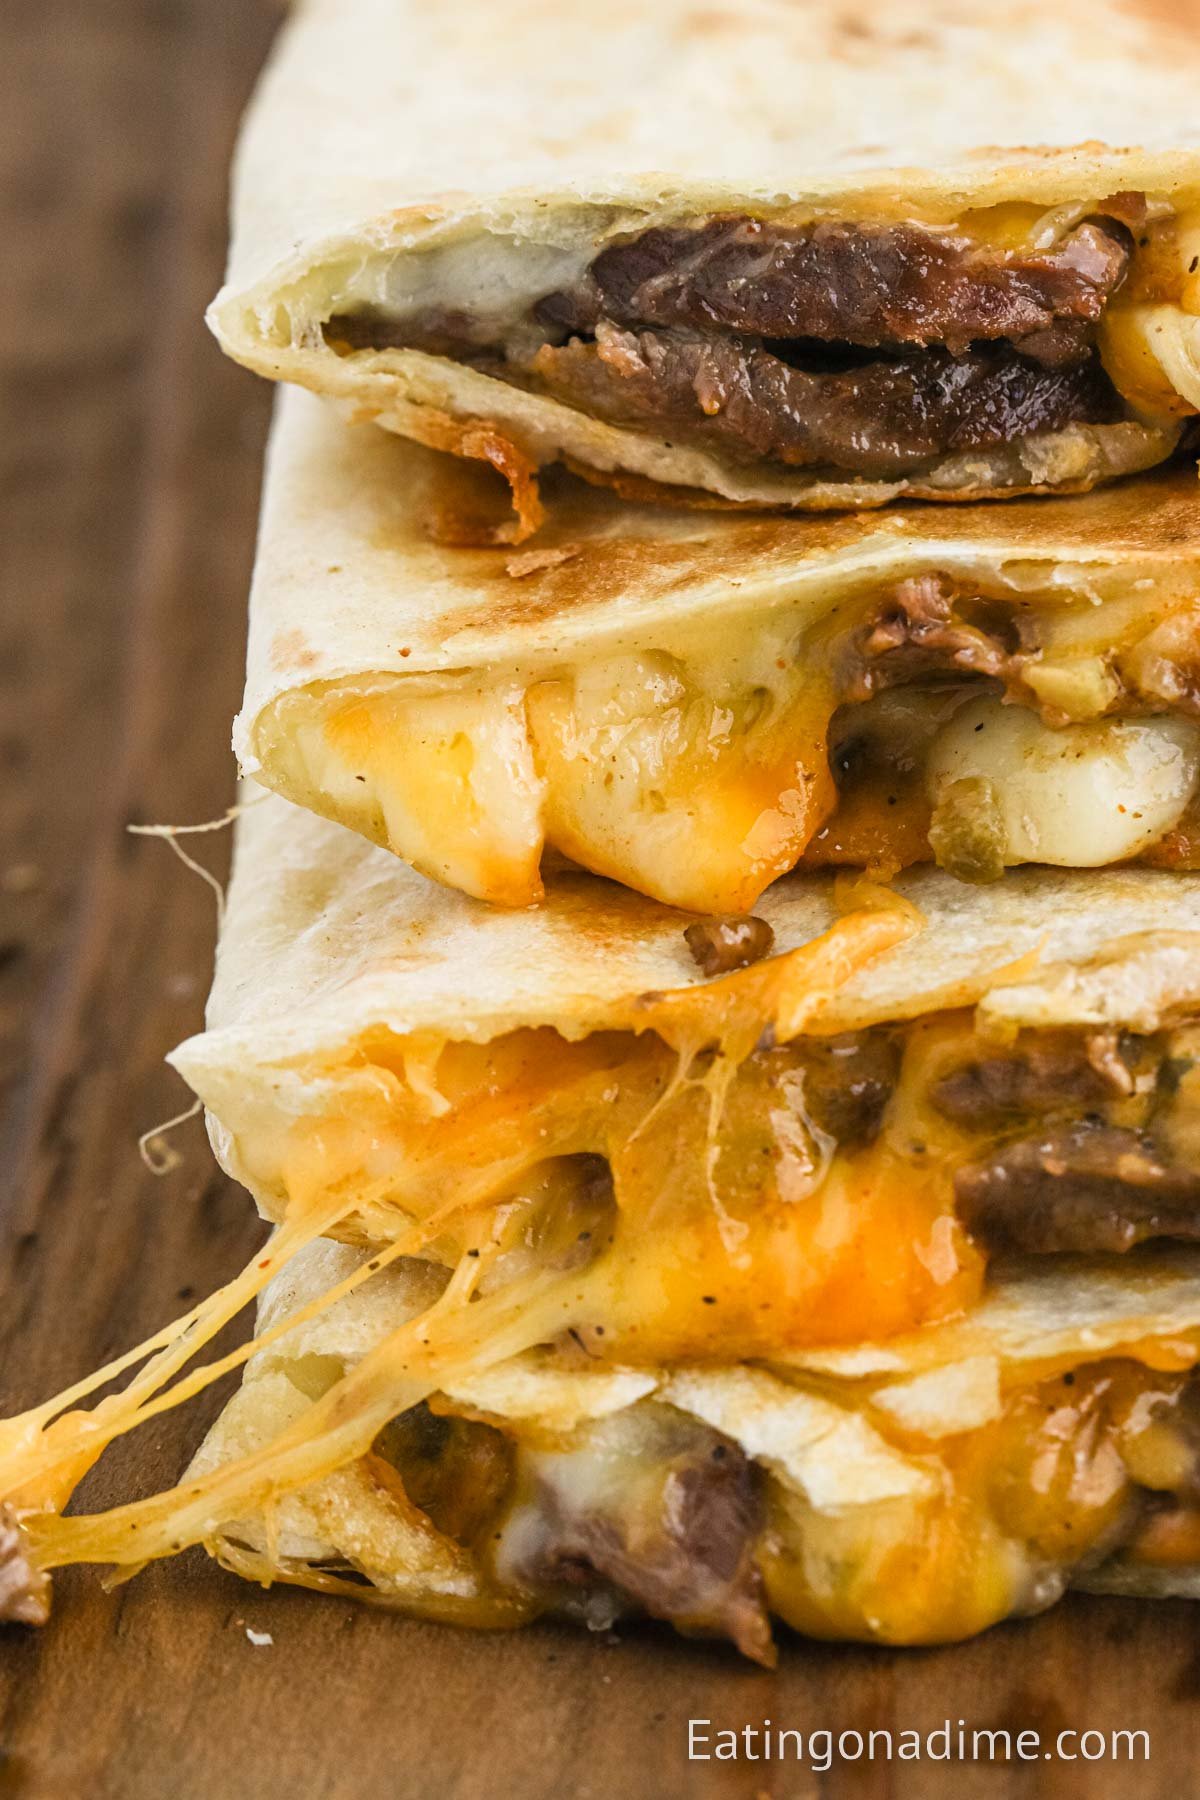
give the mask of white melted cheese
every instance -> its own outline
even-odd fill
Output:
[[[817,792],[825,767],[825,731],[830,707],[817,699],[815,719],[804,718],[807,681],[797,674],[773,686],[790,690],[786,707],[772,702],[766,687],[715,692],[672,657],[650,654],[614,658],[582,668],[572,681],[543,682],[531,689],[526,704],[537,764],[546,781],[546,836],[574,860],[670,903],[702,910],[745,910],[773,878],[795,864],[818,821]]]
[[[750,910],[767,884],[794,866],[839,805],[828,756],[842,645],[877,597],[849,586],[828,595],[829,613],[778,603],[663,627],[652,646],[480,668],[479,672],[377,677],[288,694],[256,730],[259,777],[294,800],[365,834],[439,881],[496,904],[536,904],[545,849],[669,904],[714,913]],[[1055,576],[1044,564],[1013,564],[1003,577],[1036,624],[1039,654],[1025,659],[1022,682],[1055,727],[1043,725],[1029,705],[956,712],[961,695],[950,687],[896,688],[838,714],[837,741],[860,735],[876,744],[875,764],[921,768],[934,744],[931,800],[943,783],[971,774],[990,780],[1005,797],[1010,860],[1093,866],[1137,855],[1174,825],[1196,782],[1196,727],[1161,717],[1121,721],[1107,715],[1124,700],[1173,707],[1183,694],[1200,627],[1188,565],[1172,576],[1128,563]],[[920,842],[892,837],[880,779],[877,806],[856,839],[885,861],[898,842],[902,861],[923,853]]]
[[[1179,820],[1195,789],[1200,771],[1200,727],[1184,719],[1102,720],[1051,730],[1031,711],[986,696],[963,707],[935,738],[927,763],[928,790],[935,805],[950,782],[979,777],[991,783],[1006,837],[1005,863],[1041,862],[1064,867],[1096,867],[1134,857],[1153,845]]]

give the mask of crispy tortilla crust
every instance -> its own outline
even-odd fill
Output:
[[[539,478],[546,467],[517,447],[493,420],[471,417],[460,420],[434,408],[418,407],[408,414],[407,434],[428,446],[468,460],[486,461],[509,485],[515,518],[507,524],[491,526],[449,514],[440,515],[430,534],[448,547],[473,548],[524,543],[554,517],[541,496]],[[574,476],[632,503],[665,505],[687,510],[782,514],[795,510],[793,501],[737,500],[693,485],[673,485],[622,467],[602,468],[564,451],[557,460]],[[1047,489],[1032,483],[1024,486],[980,485],[949,490],[906,478],[903,498],[921,502],[969,504],[1002,499],[1021,499],[1044,495]],[[1088,477],[1055,483],[1054,495],[1064,497],[1090,493],[1108,478],[1100,469]],[[806,500],[806,509],[813,512],[843,512],[849,502],[842,493]],[[879,492],[853,500],[856,511],[876,511],[890,504],[894,495]]]
[[[540,499],[537,464],[508,438],[494,421],[486,419],[457,420],[433,409],[422,409],[421,440],[431,447],[465,459],[485,462],[497,471],[509,486],[515,519],[492,526],[445,509],[431,523],[431,534],[437,542],[451,547],[472,548],[523,543],[541,527],[547,515]]]
[[[795,510],[793,503],[734,499],[696,487],[676,486],[627,470],[601,468],[564,453],[560,460],[571,473],[595,487],[615,492],[620,498],[638,504],[657,504],[699,510],[784,514]],[[1034,484],[1022,487],[983,486],[950,490],[905,482],[904,499],[925,502],[970,504],[1001,499],[1024,499],[1044,495],[1047,490]],[[1103,483],[1105,477],[1099,473],[1092,477],[1055,485],[1054,493],[1058,498],[1090,493]],[[806,501],[806,511],[839,513],[847,508],[846,498],[831,497]],[[881,494],[853,501],[855,511],[877,511],[891,504],[892,496]]]
[[[511,315],[584,269],[608,243],[730,212],[792,225],[816,219],[916,219],[937,229],[959,226],[968,213],[1015,205],[1043,214],[1089,212],[1115,194],[1144,193],[1185,215],[1200,199],[1200,151],[1194,103],[1200,64],[1194,34],[1111,0],[1063,0],[1023,13],[1018,55],[1009,18],[981,0],[934,20],[920,0],[849,15],[811,0],[776,7],[731,0],[699,28],[693,0],[607,6],[603,31],[546,0],[531,0],[503,22],[482,0],[455,0],[451,18],[414,0],[307,0],[287,29],[250,112],[238,157],[230,277],[208,316],[225,350],[268,378],[299,383],[373,415],[385,429],[420,436],[425,405],[463,421],[488,420],[542,464],[564,453],[604,469],[619,465],[670,487],[698,487],[769,505],[859,507],[902,496],[858,484],[762,470],[757,480],[651,433],[623,432],[444,357],[397,351],[341,357],[321,341],[323,321],[367,303],[405,314],[417,305]],[[1197,318],[1167,293],[1153,299],[1132,372],[1151,378],[1156,418],[1175,393],[1200,397]],[[1130,459],[1095,456],[1100,469],[1006,468],[1013,489],[1067,492],[1130,472]],[[945,478],[977,499],[995,491],[996,481],[956,462]],[[1169,454],[1172,434],[1148,434],[1140,467]],[[538,67],[538,105],[528,106],[530,67]]]

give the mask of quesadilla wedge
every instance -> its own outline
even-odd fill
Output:
[[[1200,1156],[1200,881],[1145,869],[1088,876],[1024,870],[983,891],[928,870],[886,888],[827,875],[789,877],[768,891],[758,932],[731,945],[685,915],[582,874],[557,878],[540,909],[503,912],[430,883],[360,837],[248,788],[206,1030],[172,1057],[207,1108],[215,1150],[277,1229],[246,1271],[175,1325],[58,1398],[0,1425],[0,1498],[24,1615],[44,1601],[45,1571],[66,1561],[140,1562],[203,1541],[246,1572],[343,1590],[361,1578],[394,1603],[483,1625],[573,1606],[595,1620],[633,1604],[769,1656],[768,1609],[808,1631],[912,1642],[966,1634],[1112,1562],[1121,1581],[1193,1564],[1187,1436],[1200,1318]],[[250,1379],[182,1487],[93,1518],[61,1516],[70,1491],[106,1445],[254,1354]],[[276,1281],[253,1345],[189,1374],[184,1367],[235,1311]],[[648,1571],[668,1525],[684,1534],[663,1568]],[[927,1561],[902,1566],[900,1545],[929,1542]],[[80,1403],[124,1373],[128,1381],[87,1410]],[[740,966],[708,976],[714,945]],[[1178,1518],[1158,1524],[1147,1491]]]
[[[773,1664],[772,1616],[807,1635],[909,1645],[961,1640],[1004,1618],[1045,1610],[1070,1586],[1148,1596],[1200,1596],[1200,1472],[1196,1425],[1200,1394],[1200,1257],[1193,1251],[998,1266],[986,1297],[963,1317],[896,1339],[751,1365],[705,1360],[622,1367],[519,1340],[420,1362],[447,1287],[429,1263],[402,1260],[373,1275],[361,1249],[313,1243],[266,1290],[257,1321],[261,1348],[176,1489],[92,1516],[10,1506],[8,1530],[20,1554],[24,1591],[45,1598],[49,1569],[74,1562],[112,1562],[120,1573],[199,1541],[228,1568],[260,1584],[282,1581],[460,1626],[494,1630],[553,1613],[602,1630],[632,1613],[666,1619],[686,1634],[725,1637],[758,1663]]]
[[[683,915],[584,875],[560,877],[536,911],[502,912],[429,883],[363,841],[271,796],[246,810],[206,1031],[171,1057],[208,1110],[217,1155],[275,1222],[326,1211],[341,1191],[344,1216],[325,1231],[365,1245],[390,1245],[414,1227],[426,1231],[429,1251],[488,1287],[538,1268],[564,1270],[577,1285],[567,1322],[590,1351],[636,1361],[719,1352],[730,1359],[911,1329],[977,1298],[990,1252],[1118,1252],[1146,1239],[1200,1236],[1200,1160],[1196,1155],[1200,1060],[1200,881],[1147,870],[1087,877],[1028,871],[979,892],[932,870],[886,889],[824,877],[787,878],[763,896],[759,941],[732,947]]]
[[[538,526],[537,468],[562,457],[623,488],[762,506],[872,506],[905,494],[943,500],[1084,489],[1157,463],[1182,444],[1200,401],[1200,140],[1195,111],[1200,49],[1183,19],[1120,0],[1066,0],[1017,12],[978,0],[935,12],[922,0],[874,10],[799,0],[615,2],[600,16],[535,0],[460,0],[435,8],[409,0],[308,0],[284,34],[250,113],[237,163],[231,268],[209,320],[227,352],[270,378],[298,382],[391,429],[500,468],[513,487],[517,538]]]
[[[628,504],[564,477],[543,548],[521,552],[448,546],[429,537],[430,522],[486,509],[488,479],[467,465],[378,433],[353,432],[307,395],[285,395],[271,446],[251,610],[248,686],[234,741],[243,770],[287,796],[388,846],[429,876],[496,903],[527,905],[542,896],[544,865],[561,856],[669,903],[716,914],[749,910],[770,881],[794,866],[860,865],[886,872],[931,858],[965,879],[984,882],[1025,861],[1088,867],[1137,860],[1177,869],[1200,863],[1200,517],[1195,476],[1180,468],[1077,500],[805,518],[727,517]]]
[[[550,1610],[602,1628],[632,1610],[667,1618],[686,1631],[721,1634],[758,1661],[772,1661],[770,1614],[811,1635],[918,1644],[966,1637],[1007,1616],[1043,1610],[1072,1585],[1134,1593],[1200,1595],[1200,1456],[1195,1435],[1200,1392],[1200,1262],[1195,1255],[1138,1259],[1132,1267],[1066,1262],[1004,1265],[985,1299],[964,1318],[905,1339],[766,1366],[703,1364],[604,1369],[537,1350],[452,1385],[386,1425],[362,1459],[283,1501],[270,1535],[260,1515],[227,1520],[207,1545],[230,1568],[257,1581],[282,1579],[466,1624],[511,1624]],[[404,1264],[260,1353],[187,1474],[215,1475],[291,1421],[427,1299],[427,1269]],[[263,1299],[259,1324],[276,1323],[362,1262],[362,1251],[314,1245]]]

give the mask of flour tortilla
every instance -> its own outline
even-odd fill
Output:
[[[768,683],[782,712],[812,679],[795,645],[839,610],[848,622],[910,578],[936,573],[996,592],[1074,602],[1110,649],[1116,636],[1098,602],[1137,603],[1146,618],[1177,600],[1191,570],[1200,589],[1200,502],[1193,470],[1179,466],[1076,499],[1040,499],[949,509],[921,505],[819,517],[721,514],[628,503],[565,476],[550,489],[550,519],[535,551],[470,547],[438,541],[445,522],[496,517],[497,497],[481,469],[378,432],[352,430],[312,397],[292,391],[282,394],[269,454],[251,609],[247,683],[233,743],[243,772],[470,890],[472,873],[459,840],[441,835],[439,806],[407,762],[401,807],[329,751],[324,721],[365,695],[450,702],[468,735],[486,745],[489,722],[502,715],[520,760],[521,780],[500,771],[501,795],[481,795],[482,813],[503,843],[516,840],[522,881],[537,881],[538,846],[524,835],[546,830],[524,697],[535,682],[575,676],[621,658],[673,658],[735,711],[746,694]],[[686,878],[683,854],[634,860],[649,890],[674,898]],[[508,839],[497,822],[506,816],[501,800],[519,820]]]
[[[285,1196],[264,1177],[275,1143],[297,1120],[347,1116],[354,1100],[333,1062],[366,1031],[483,1042],[524,1026],[554,1026],[567,1040],[635,1024],[647,994],[720,992],[702,979],[682,940],[683,915],[582,874],[553,882],[540,909],[504,913],[427,882],[363,839],[247,785],[207,1027],[171,1059],[207,1105],[218,1156],[271,1217],[285,1213]],[[449,1408],[543,1440],[640,1419],[666,1405],[733,1439],[762,1467],[778,1504],[839,1531],[848,1517],[870,1542],[938,1505],[937,1449],[942,1440],[989,1425],[1009,1390],[1108,1356],[1182,1369],[1200,1356],[1200,1256],[1187,1249],[994,1264],[983,1300],[965,1315],[876,1343],[820,1346],[758,1364],[578,1368],[543,1350],[453,1367],[443,1388]],[[921,915],[921,929],[822,996],[806,1028],[825,1033],[976,1004],[998,1032],[1030,1022],[1152,1029],[1194,1010],[1200,998],[1200,879],[1133,870],[1092,876],[1029,870],[980,891],[928,870],[895,884]],[[518,1593],[499,1595],[476,1559],[394,1504],[368,1464],[352,1462],[273,1498],[270,1516],[214,1513],[204,1541],[225,1564],[255,1580],[291,1580],[435,1618],[517,1624],[533,1603]],[[200,1449],[190,1475],[204,1477],[301,1425],[313,1398],[434,1301],[446,1276],[428,1263],[399,1261],[289,1331],[286,1322],[359,1269],[364,1251],[323,1241],[300,1252],[265,1294],[259,1332],[284,1329],[253,1356],[243,1384]],[[833,881],[793,876],[774,885],[762,904],[783,956],[830,928],[839,910]],[[1132,1592],[1192,1592],[1196,1570],[1146,1571],[1125,1560],[1084,1577]],[[915,1451],[889,1431],[889,1419],[931,1446]]]
[[[819,506],[874,505],[913,490],[944,498],[1057,488],[1074,491],[1168,455],[1176,430],[1081,426],[1034,440],[1024,458],[973,453],[948,458],[912,485],[736,465],[639,430],[620,428],[442,357],[394,349],[341,357],[322,343],[321,324],[335,313],[374,302],[508,311],[564,284],[612,237],[722,212],[953,220],[966,209],[1016,202],[1084,214],[1114,192],[1140,190],[1184,213],[1200,201],[1200,44],[1167,10],[1109,0],[998,8],[986,0],[951,7],[910,0],[886,10],[811,0],[615,1],[600,14],[543,0],[460,0],[438,8],[412,0],[308,0],[285,29],[249,116],[237,162],[229,276],[208,317],[225,350],[260,373],[332,396],[352,414],[441,447],[462,447],[462,426],[485,419],[538,465],[566,455],[604,476],[620,472],[742,503]],[[1149,308],[1141,341],[1185,411],[1200,406],[1200,327],[1186,302]]]
[[[532,1352],[451,1384],[445,1410],[488,1419],[507,1431],[565,1437],[648,1402],[674,1407],[734,1440],[785,1498],[815,1519],[844,1517],[879,1509],[881,1531],[889,1531],[889,1508],[931,1501],[937,1493],[927,1446],[986,1425],[999,1411],[1001,1393],[1106,1356],[1183,1366],[1185,1355],[1200,1356],[1200,1259],[1188,1251],[1133,1258],[1119,1264],[1010,1266],[971,1317],[919,1333],[920,1350],[904,1345],[885,1363],[857,1368],[851,1352],[811,1353],[774,1372],[743,1366],[585,1370],[563,1367],[549,1352]],[[352,1592],[377,1604],[450,1618],[478,1603],[486,1588],[479,1565],[384,1503],[380,1485],[358,1464],[276,1501],[270,1526],[257,1516],[226,1522],[212,1533],[208,1546],[230,1567],[257,1580],[300,1580],[349,1564],[372,1584]],[[316,1367],[331,1381],[430,1301],[428,1271],[402,1262],[278,1339],[249,1362],[242,1387],[215,1422],[187,1474],[198,1477],[266,1443],[305,1412]],[[259,1302],[259,1331],[277,1326],[359,1267],[363,1254],[342,1245],[316,1244],[301,1253]],[[1159,1597],[1200,1595],[1200,1568],[1142,1566],[1124,1554],[1080,1570],[1075,1584],[1096,1591]],[[910,1394],[922,1383],[925,1416],[916,1429],[929,1443],[905,1455],[876,1423],[890,1412],[913,1428]],[[977,1404],[981,1385],[991,1397],[990,1407]]]
[[[688,916],[586,875],[565,875],[553,883],[541,908],[501,911],[431,883],[359,837],[248,785],[206,1029],[176,1049],[170,1060],[208,1108],[216,1150],[227,1169],[251,1188],[264,1212],[278,1217],[284,1200],[256,1174],[290,1122],[335,1108],[347,1072],[321,1073],[321,1067],[373,1028],[482,1044],[521,1027],[553,1026],[566,1040],[647,1023],[638,997],[706,987],[682,935]],[[894,889],[920,910],[922,929],[872,961],[812,1007],[805,1029],[824,1035],[974,1004],[997,1026],[1080,1024],[1150,1031],[1200,1005],[1200,878],[1136,869],[1096,873],[1015,870],[994,886],[976,890],[932,869],[899,878]],[[839,917],[836,883],[821,876],[792,876],[769,889],[760,906],[782,954],[815,939]],[[715,1020],[721,1015],[721,991],[712,989]]]

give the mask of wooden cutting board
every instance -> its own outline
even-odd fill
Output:
[[[232,799],[229,723],[240,694],[245,604],[268,389],[223,360],[200,323],[223,262],[225,173],[237,118],[280,9],[275,0],[9,0],[3,14],[6,94],[0,107],[0,465],[5,502],[0,652],[0,1397],[6,1410],[44,1396],[154,1328],[240,1265],[262,1234],[245,1197],[216,1171],[198,1123],[179,1132],[180,1166],[158,1181],[137,1160],[135,1138],[184,1099],[161,1055],[200,1023],[213,942],[213,897],[155,842],[126,835],[130,821],[203,821]],[[1183,1800],[1200,1790],[1200,1616],[1189,1607],[1080,1600],[962,1648],[899,1654],[787,1642],[774,1675],[650,1627],[595,1639],[550,1627],[484,1638],[413,1624],[310,1594],[249,1588],[194,1554],[108,1594],[87,1569],[58,1578],[55,1616],[44,1633],[0,1630],[0,1796],[204,1800],[523,1800],[845,1796],[1160,1796]],[[795,1761],[687,1761],[689,1717],[700,1734],[773,1724],[803,1731],[929,1731],[947,1720],[999,1731],[1148,1730],[1150,1762],[843,1762],[823,1774]],[[173,1480],[218,1401],[158,1423],[96,1471],[82,1497],[92,1506]],[[193,842],[221,873],[228,849],[219,835]]]

